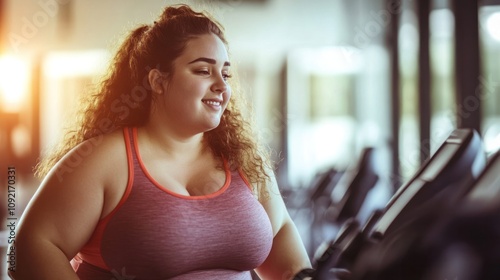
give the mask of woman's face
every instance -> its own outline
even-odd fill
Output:
[[[165,121],[186,133],[198,133],[207,131],[215,128],[219,125],[221,117],[231,97],[231,89],[226,81],[230,76],[230,65],[226,48],[223,42],[215,34],[207,34],[192,39],[188,42],[184,51],[173,63],[173,72],[164,84],[163,90],[164,94],[160,96],[161,109],[166,116]]]

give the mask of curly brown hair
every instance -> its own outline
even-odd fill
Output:
[[[131,32],[119,48],[105,76],[94,93],[84,100],[76,124],[66,131],[65,136],[58,146],[37,165],[35,174],[40,178],[46,176],[49,171],[63,156],[80,143],[125,127],[142,126],[148,121],[154,98],[147,76],[150,70],[157,69],[169,75],[172,71],[173,61],[182,54],[189,40],[201,35],[213,33],[227,45],[222,26],[205,13],[195,12],[188,5],[168,6],[153,25],[141,25]],[[261,199],[267,196],[267,184],[270,178],[269,158],[264,150],[258,145],[250,122],[244,118],[240,109],[243,100],[241,94],[233,94],[217,128],[203,134],[205,141],[216,157],[226,158],[232,168],[239,168],[253,186],[254,194]]]

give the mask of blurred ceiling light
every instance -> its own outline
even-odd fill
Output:
[[[104,71],[109,61],[109,53],[105,50],[89,50],[91,51],[59,52],[50,53],[46,58],[43,71],[49,77],[53,78],[82,76],[89,75],[95,75],[100,72]]]
[[[0,110],[4,112],[14,113],[20,110],[26,98],[28,87],[29,77],[28,62],[22,59],[22,58],[10,55],[5,55],[0,57]]]
[[[444,38],[446,39],[454,37],[454,16],[453,12],[449,9],[437,9],[431,11],[429,17],[429,27],[431,36],[439,38]]]
[[[351,74],[356,73],[359,71],[361,63],[361,53],[359,49],[351,46],[333,46],[327,47],[305,49],[299,49],[294,51],[293,53],[299,60],[303,71],[316,74]]]
[[[31,151],[31,141],[30,132],[29,128],[24,125],[17,125],[13,130],[11,136],[10,134],[11,139],[13,153],[18,157],[28,156]]]
[[[500,125],[494,124],[496,125],[491,125],[486,131],[484,134],[484,144],[486,152],[491,153],[495,152],[499,150],[500,150]]]
[[[487,27],[487,29],[491,37],[498,41],[500,41],[500,12],[497,12],[490,14],[488,18],[486,23]]]

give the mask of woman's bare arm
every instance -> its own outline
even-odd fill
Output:
[[[300,236],[295,225],[289,215],[278,188],[275,178],[273,177],[271,181],[271,185],[269,189],[270,196],[268,200],[264,201],[263,205],[270,218],[273,228],[274,236],[272,249],[267,259],[256,271],[260,278],[265,279],[290,279],[302,269],[311,267],[310,261]]]
[[[116,148],[108,147],[111,141],[103,141],[97,144],[89,142],[84,143],[74,149],[59,162],[47,176],[30,202],[21,219],[15,240],[16,264],[15,271],[9,272],[10,276],[17,280],[24,279],[62,279],[67,280],[78,279],[69,262],[78,252],[91,236],[96,225],[101,217],[104,204],[106,179],[110,171],[110,153]]]

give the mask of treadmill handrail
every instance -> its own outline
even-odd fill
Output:
[[[471,151],[477,144],[481,142],[479,135],[474,130],[466,129],[459,129],[450,135],[450,137],[440,146],[438,150],[426,163],[418,172],[416,176],[405,185],[391,200],[388,204],[385,212],[375,225],[370,234],[370,238],[381,239],[389,228],[398,217],[413,199],[423,188],[428,183],[438,180],[446,175],[446,171],[460,163],[454,161],[462,158],[475,151]]]
[[[441,149],[447,142],[449,140],[456,144],[460,141],[460,143],[465,143],[471,141],[474,135],[474,133],[477,134],[474,130],[468,129],[457,129],[451,133],[447,140],[445,140],[443,144],[438,149],[431,158],[428,159],[420,168],[414,175],[411,179],[407,181],[404,185],[399,188],[386,205],[386,209],[390,208],[391,206],[405,190],[411,183],[414,180],[420,176],[430,164],[434,157],[439,153]]]

